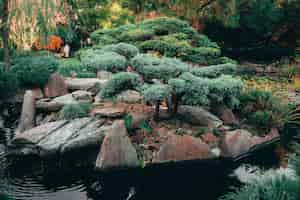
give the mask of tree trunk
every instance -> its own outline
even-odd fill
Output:
[[[157,101],[155,107],[155,112],[154,119],[157,120],[159,119],[160,103],[160,101]]]
[[[9,17],[8,0],[3,0],[3,4],[2,11],[3,11],[2,18],[3,25],[2,30],[2,36],[4,56],[4,71],[8,71],[10,66],[9,51],[9,26],[8,21]]]

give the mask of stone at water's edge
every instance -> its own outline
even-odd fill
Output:
[[[101,80],[108,80],[112,78],[113,75],[114,74],[108,71],[100,70],[98,71],[97,72],[97,78]]]
[[[210,128],[217,128],[224,124],[223,123],[220,119],[206,110],[200,107],[192,106],[180,106],[178,109],[178,114],[184,119],[190,123],[196,125],[206,126]]]
[[[97,147],[101,144],[104,137],[103,135],[105,131],[100,131],[108,129],[106,127],[102,127],[103,121],[104,120],[100,120],[91,118],[82,118],[71,121],[61,120],[63,121],[52,122],[36,127],[16,136],[12,141],[9,147],[9,151],[10,155],[36,155],[42,157],[47,157],[55,154],[57,155],[65,153],[74,150],[86,147]]]
[[[25,93],[22,108],[22,112],[19,126],[17,132],[20,133],[32,128],[35,126],[35,119],[36,105],[35,107],[36,98],[33,91],[29,90],[28,89]]]
[[[170,134],[166,143],[162,145],[159,151],[156,155],[154,159],[154,162],[158,163],[162,162],[177,161],[184,161],[189,160],[206,159],[212,158],[214,157],[209,146],[203,142],[199,138],[195,138],[191,136],[187,135],[182,136],[171,134]]]
[[[55,73],[51,75],[48,81],[48,82],[44,88],[44,91],[45,97],[51,98],[55,97],[62,96],[68,93],[67,85],[66,85],[64,80],[59,74]]]
[[[74,92],[73,91],[72,96],[76,101],[83,102],[91,103],[93,101],[93,97],[91,92],[86,91],[82,90],[79,90]]]
[[[251,141],[252,139],[252,134],[246,130],[240,129],[232,131],[225,132],[221,139],[221,145],[222,155],[226,157],[235,157],[241,155],[245,153],[253,146]]]
[[[139,166],[139,161],[137,155],[137,153],[128,136],[126,128],[123,121],[115,121],[112,127],[112,130],[107,132],[105,136],[104,140],[101,146],[101,149],[96,162],[96,169],[102,170],[114,168],[118,168],[135,167]]]

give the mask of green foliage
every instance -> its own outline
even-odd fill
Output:
[[[187,88],[186,81],[185,81],[181,79],[177,78],[175,79],[171,79],[168,81],[168,85],[171,87],[173,92],[178,96],[179,96],[183,95],[186,91]]]
[[[299,180],[295,180],[285,176],[286,175],[277,175],[274,177],[267,177],[263,180],[255,181],[246,185],[240,189],[236,189],[236,191],[228,193],[223,197],[219,200],[256,200],[260,199],[265,200],[296,200],[300,199],[300,187]]]
[[[1,67],[0,74],[0,100],[7,98],[13,95],[16,91],[18,87],[17,84],[17,80],[15,76],[15,74],[8,72],[2,72],[2,68]]]
[[[101,50],[106,52],[108,51],[115,52],[127,58],[128,59],[130,59],[137,55],[139,53],[139,49],[133,45],[125,43],[117,43],[119,44],[112,45],[108,45],[103,47]]]
[[[171,90],[169,86],[167,85],[159,84],[155,84],[153,85],[152,85],[145,90],[142,91],[142,94],[146,101],[155,103],[163,101],[170,96]]]
[[[81,54],[81,60],[84,65],[96,71],[99,70],[104,70],[112,72],[125,71],[127,67],[127,61],[125,57],[118,54],[119,53],[111,52],[104,52],[100,50],[92,50],[90,49],[85,51],[85,52]]]
[[[195,76],[190,73],[185,73],[178,77],[186,82],[186,90],[183,96],[182,97],[182,104],[187,105],[209,105],[209,101],[208,97],[209,89],[206,79],[200,78]]]
[[[292,156],[292,160],[291,161],[293,170],[296,172],[297,176],[299,176],[300,178],[300,144],[295,145],[295,148],[294,148],[296,152],[296,155],[294,156]]]
[[[88,103],[74,103],[72,104],[68,104],[64,106],[60,112],[60,118],[62,119],[71,120],[73,119],[87,117],[91,111],[92,105]]]
[[[225,64],[223,64],[210,66],[204,67],[196,67],[189,71],[193,74],[193,75],[201,77],[214,78],[218,77],[222,74],[233,74],[236,72],[237,66],[233,64],[229,63]]]
[[[241,103],[239,109],[243,115],[248,121],[251,124],[259,129],[262,129],[268,131],[270,128],[275,127],[282,129],[285,125],[290,124],[298,124],[299,116],[298,118],[297,110],[294,110],[293,106],[281,102],[281,100],[277,97],[273,96],[271,92],[267,91],[259,90],[251,90],[246,92],[241,95],[239,99]]]
[[[209,96],[210,103],[213,107],[213,105],[224,104],[231,108],[235,107],[239,105],[239,97],[242,93],[243,89],[243,82],[239,79],[234,78],[228,75],[223,75],[218,78],[214,79],[208,79],[206,80],[208,85],[209,91],[208,98]]]
[[[178,77],[178,76],[184,72],[188,71],[188,65],[175,58],[167,58],[165,57],[161,59],[153,58],[149,56],[144,55],[138,56],[132,59],[132,65],[135,69],[138,72],[143,76],[145,80],[150,81],[153,79],[158,79],[163,81],[166,83],[169,79]]]
[[[204,35],[198,34],[187,22],[174,18],[156,18],[154,19],[149,19],[135,25],[125,25],[117,28],[105,30],[98,30],[91,34],[91,37],[95,43],[101,46],[109,40],[110,40],[112,44],[119,42],[125,42],[137,46],[141,51],[145,53],[149,51],[159,52],[163,56],[180,58],[184,61],[207,65],[208,64],[218,64],[218,62],[224,63],[224,60],[218,59],[221,54],[220,49],[216,43],[212,42]]]
[[[78,77],[82,77],[83,74],[89,74],[89,76],[91,76],[95,77],[97,75],[94,73],[90,74],[89,70],[78,60],[74,58],[69,58],[71,59],[61,59],[59,60],[59,64],[57,72],[61,75],[65,77],[70,77],[74,76]]]
[[[132,121],[132,115],[128,114],[126,115],[125,115],[124,119],[124,123],[126,128],[128,132],[128,133],[132,133],[133,132]]]
[[[121,72],[116,74],[115,74],[108,82],[102,90],[100,91],[99,96],[103,98],[112,98],[116,95],[125,90],[129,90],[130,89],[134,90],[138,90],[140,89],[142,85],[142,81],[138,74],[127,72]]]
[[[14,64],[11,68],[11,72],[15,74],[19,83],[21,87],[43,87],[47,82],[51,74],[55,72],[56,71],[58,67],[58,63],[56,59],[54,57],[50,56],[40,56],[38,57],[27,57],[19,58],[15,65]]]

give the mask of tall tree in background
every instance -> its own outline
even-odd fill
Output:
[[[9,26],[8,21],[9,17],[8,0],[2,0],[1,5],[0,3],[1,9],[1,35],[3,44],[4,56],[3,54],[4,60],[4,71],[8,71],[9,69],[10,64],[9,63]]]

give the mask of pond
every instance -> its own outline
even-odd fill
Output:
[[[123,170],[99,173],[94,171],[93,167],[89,165],[70,162],[65,158],[45,162],[36,159],[16,160],[13,162],[7,159],[5,155],[5,147],[12,137],[12,131],[8,131],[4,132],[0,130],[0,194],[7,194],[17,200],[115,200],[145,200],[149,199],[163,200],[170,199],[174,200],[191,199],[217,200],[221,196],[229,191],[232,186],[240,186],[241,184],[236,178],[231,176],[233,170],[237,168],[240,164],[231,160],[223,159],[205,161],[189,161],[177,163],[160,164],[149,167],[127,170]],[[266,149],[263,153],[257,153],[251,161],[263,161],[263,163],[256,163],[254,164],[267,167],[274,165],[273,158],[270,154],[270,150]],[[82,157],[83,163],[87,162],[86,158]],[[260,158],[264,157],[268,159]]]

